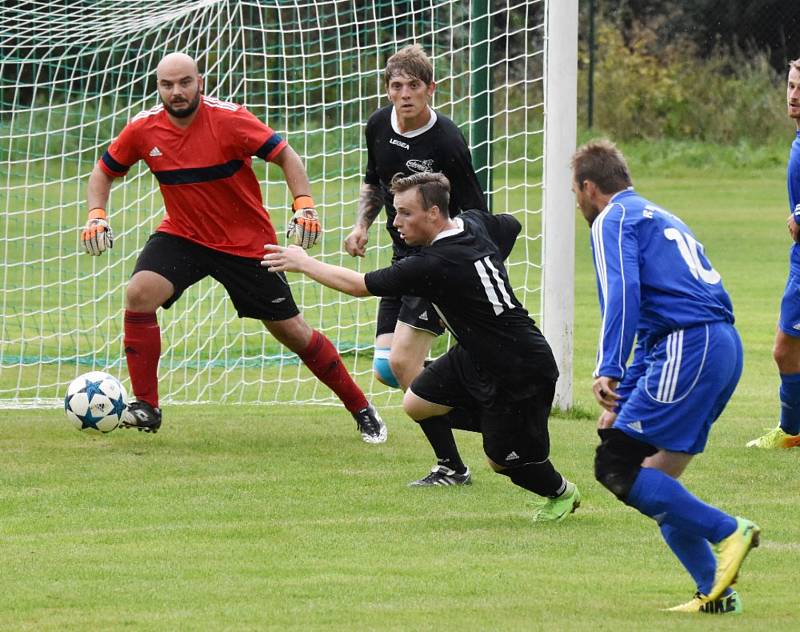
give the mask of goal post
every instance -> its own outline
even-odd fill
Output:
[[[362,129],[371,112],[386,103],[382,75],[387,58],[404,44],[420,43],[433,59],[436,85],[432,106],[459,124],[472,150],[494,212],[513,212],[524,228],[507,265],[517,296],[547,331],[554,321],[543,286],[553,249],[542,238],[560,234],[543,213],[543,191],[549,206],[560,183],[544,179],[552,170],[544,148],[560,144],[549,118],[575,106],[548,95],[554,84],[544,66],[563,63],[544,44],[566,37],[577,14],[577,0],[378,0],[369,3],[329,0],[79,0],[1,4],[0,19],[4,29],[0,78],[0,406],[54,405],[76,374],[95,369],[111,372],[129,386],[122,341],[124,287],[139,252],[165,212],[156,181],[142,161],[114,183],[108,209],[116,240],[113,250],[97,258],[80,253],[79,235],[86,218],[86,181],[96,161],[129,119],[158,103],[154,71],[164,54],[182,50],[197,59],[208,95],[242,104],[287,139],[305,162],[325,233],[315,252],[324,261],[366,271],[390,263],[391,247],[382,215],[371,229],[366,259],[353,260],[341,247],[354,222],[366,158]],[[207,278],[186,292],[174,307],[158,312],[162,335],[160,389],[162,402],[291,403],[337,404],[336,398],[256,321],[238,318],[222,287]],[[342,354],[345,364],[376,405],[399,404],[398,392],[376,382],[371,369],[377,299],[352,299],[292,274],[293,294],[306,320],[329,337]],[[266,206],[280,235],[289,217],[290,196],[279,169],[254,160]],[[442,336],[433,350],[441,354],[449,342]]]
[[[545,54],[545,123],[543,213],[542,304],[543,333],[552,347],[560,372],[556,390],[554,405],[564,410],[572,408],[575,247],[575,202],[571,189],[572,179],[570,165],[571,155],[576,147],[577,131],[577,88],[578,0],[559,0],[548,3],[547,7],[549,28],[546,35]]]

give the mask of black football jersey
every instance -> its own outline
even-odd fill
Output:
[[[439,113],[435,113],[436,120],[429,128],[402,134],[394,130],[391,121],[393,106],[391,104],[376,111],[368,120],[365,132],[368,157],[364,183],[380,186],[387,214],[386,225],[393,241],[395,256],[399,257],[414,252],[417,248],[407,246],[392,224],[396,213],[389,188],[392,177],[397,173],[408,175],[417,172],[442,172],[449,180],[451,185],[450,202],[450,214],[455,217],[461,210],[474,209],[487,210],[486,202],[472,165],[470,152],[462,134],[453,121]]]
[[[533,377],[556,380],[558,371],[551,349],[531,317],[515,296],[503,262],[510,253],[522,225],[509,214],[494,215],[469,209],[457,217],[462,227],[441,233],[431,244],[395,262],[389,267],[367,273],[364,278],[368,291],[375,296],[413,295],[429,299],[444,323],[472,359],[482,370],[515,382]]]

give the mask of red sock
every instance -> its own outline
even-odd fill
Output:
[[[124,318],[124,343],[128,369],[134,394],[137,400],[146,402],[154,407],[158,407],[158,379],[157,372],[161,349],[161,343],[160,330],[155,313],[134,312],[126,310]]]
[[[317,331],[313,331],[311,339],[307,347],[302,353],[298,354],[300,358],[316,377],[330,388],[339,398],[350,413],[362,410],[368,406],[368,402],[364,394],[354,381],[342,363],[339,353],[327,337]]]

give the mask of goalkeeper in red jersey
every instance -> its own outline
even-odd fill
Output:
[[[252,168],[252,155],[280,166],[294,200],[289,233],[295,243],[307,249],[315,244],[322,230],[310,193],[310,184],[300,156],[279,135],[239,105],[204,96],[202,77],[193,58],[179,52],[164,56],[156,70],[157,86],[161,104],[132,118],[94,167],[88,183],[89,217],[81,238],[87,253],[98,256],[113,246],[113,236],[105,210],[114,178],[124,176],[135,162],[144,160],[159,183],[167,213],[139,256],[125,294],[124,342],[128,368],[135,397],[123,419],[123,425],[154,433],[161,427],[162,415],[159,405],[157,368],[162,347],[156,311],[159,307],[170,308],[186,289],[209,275],[223,284],[240,317],[259,319],[277,340],[294,352],[318,378],[334,391],[355,419],[364,442],[383,443],[388,435],[383,421],[346,370],[334,345],[321,333],[311,329],[299,313],[284,274],[269,272],[260,265],[264,244],[277,244],[275,229],[263,204],[260,186]]]

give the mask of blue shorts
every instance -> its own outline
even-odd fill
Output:
[[[800,337],[800,279],[795,275],[790,273],[785,288],[781,303],[779,322],[779,329],[789,336]]]
[[[653,345],[646,358],[646,371],[638,380],[634,389],[622,407],[613,426],[638,440],[666,450],[696,454],[704,450],[711,426],[721,413],[734,391],[742,371],[743,357],[741,341],[735,328],[727,323],[717,322],[675,331]]]

